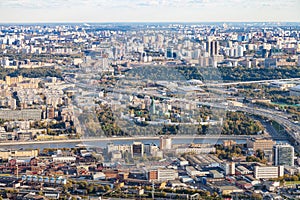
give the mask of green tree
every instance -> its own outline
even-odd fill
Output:
[[[104,187],[105,191],[107,191],[111,190],[111,187],[109,185],[105,185]]]
[[[262,159],[260,160],[264,159],[264,152],[260,149],[259,148],[256,152],[256,156],[260,159]]]
[[[291,178],[292,181],[299,181],[299,177],[297,175],[293,175]]]
[[[94,185],[90,184],[89,184],[87,188],[89,194],[92,193],[94,193],[95,189]]]
[[[256,200],[263,200],[263,199],[262,195],[257,193],[253,193],[251,196],[251,199]]]

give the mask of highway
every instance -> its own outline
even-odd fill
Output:
[[[269,109],[261,108],[254,108],[250,105],[236,106],[227,106],[223,104],[219,103],[203,102],[192,101],[187,99],[180,99],[172,97],[172,100],[184,102],[194,103],[211,106],[216,108],[220,108],[228,110],[237,111],[241,111],[246,112],[252,114],[259,115],[275,121],[282,125],[290,136],[295,140],[294,146],[300,143],[300,126],[287,118],[291,116],[283,112]],[[270,80],[250,81],[239,82],[223,83],[219,83],[205,84],[208,86],[216,86],[237,85],[241,84],[260,83],[265,83],[279,81],[299,81],[300,78],[291,78],[289,79],[274,79]],[[131,92],[132,94],[132,90],[128,89],[122,89],[118,88],[118,90],[112,92],[116,93],[127,94]],[[92,89],[85,84],[77,83],[79,87],[83,88]],[[145,91],[138,91],[144,94],[152,95]],[[67,83],[73,81],[70,79],[66,78]]]
[[[228,109],[241,111],[253,114],[262,116],[275,121],[284,127],[287,132],[295,141],[294,147],[295,146],[300,146],[297,144],[300,144],[300,137],[299,135],[300,131],[300,125],[293,122],[288,119],[288,115],[285,113],[277,111],[267,109],[248,107],[250,106],[230,106]]]
[[[243,81],[235,82],[231,82],[225,83],[227,82],[221,83],[205,83],[206,86],[221,86],[238,85],[246,84],[261,83],[267,83],[274,82],[291,81],[300,81],[300,78],[290,78],[288,79],[273,79],[267,80],[251,81]]]

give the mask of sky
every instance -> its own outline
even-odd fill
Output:
[[[20,23],[43,22],[245,22],[249,21],[260,22],[300,22],[300,0],[0,0],[0,22],[5,23],[9,23],[13,22]]]

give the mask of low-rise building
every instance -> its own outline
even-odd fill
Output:
[[[210,170],[209,172],[212,177],[213,178],[217,179],[224,178],[224,175],[219,172],[216,170]]]
[[[256,151],[259,149],[263,151],[266,150],[272,150],[274,145],[276,144],[273,140],[267,139],[250,139],[248,140],[247,141],[247,146],[248,148],[252,148],[255,152]]]
[[[1,150],[0,153],[0,158],[5,159],[7,159],[11,157],[37,157],[39,153],[40,152],[36,149],[32,149],[34,150]]]
[[[173,169],[158,169],[157,172],[157,177],[158,181],[165,181],[174,180],[178,178],[178,171]]]
[[[268,179],[273,178],[277,178],[284,175],[284,166],[255,166],[254,169],[254,177],[257,179],[264,178]]]
[[[239,166],[237,167],[236,168],[236,174],[242,174],[243,175],[250,174],[253,172],[251,171],[245,167],[243,166]]]
[[[205,147],[201,148],[177,148],[176,150],[176,154],[191,153],[200,154],[204,153],[208,153],[215,152],[216,150],[216,148],[214,147]]]
[[[206,171],[206,172],[201,171],[197,170],[192,166],[186,166],[186,170],[188,175],[193,177],[196,176],[204,176],[208,174],[210,173]]]
[[[42,110],[38,109],[30,109],[18,110],[2,109],[4,110],[0,110],[0,119],[9,120],[41,120],[42,112]]]
[[[270,83],[270,87],[277,88],[281,90],[286,90],[295,86],[295,85],[294,83],[282,82],[276,81],[278,82],[272,82]]]
[[[233,193],[245,192],[244,191],[243,189],[240,189],[235,186],[220,186],[219,189],[223,196],[224,195],[229,195]]]
[[[56,163],[65,163],[63,162],[70,163],[74,163],[76,161],[76,157],[74,156],[56,156],[54,157],[53,158],[53,162]]]

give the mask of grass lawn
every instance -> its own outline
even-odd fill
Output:
[[[279,124],[275,121],[272,121],[272,125],[276,131],[281,131],[285,129]]]
[[[300,184],[300,181],[286,181],[286,183],[284,184],[289,185],[293,185]]]
[[[44,135],[41,135],[37,136],[37,138],[38,141],[55,140],[60,140],[69,139],[67,137],[63,135],[59,136],[54,136]]]

